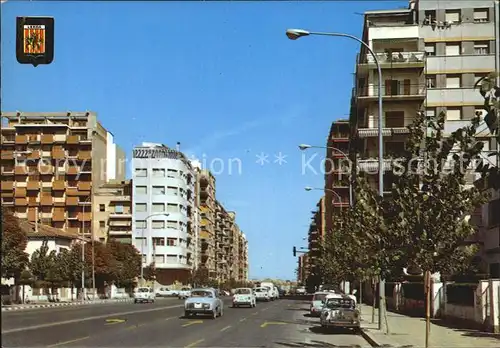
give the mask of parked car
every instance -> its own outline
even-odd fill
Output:
[[[300,287],[296,289],[295,293],[298,295],[305,295],[307,292],[305,288],[306,287]]]
[[[179,300],[180,299],[185,299],[191,296],[191,290],[192,289],[184,287],[186,288],[182,288],[178,293]]]
[[[269,289],[266,287],[256,287],[258,288],[254,288],[254,293],[256,297],[256,301],[265,301],[267,302],[271,300],[270,294],[269,293]]]
[[[251,288],[238,288],[234,290],[233,301],[233,308],[243,306],[256,307],[256,297]]]
[[[334,327],[347,328],[352,328],[356,330],[360,330],[360,313],[358,308],[356,308],[356,303],[349,295],[329,293],[326,297],[320,318],[320,323],[323,328],[330,328]]]
[[[177,290],[172,290],[168,288],[162,287],[158,289],[157,288],[156,295],[158,297],[173,297],[178,295],[179,291]]]
[[[155,294],[153,289],[152,288],[144,287],[140,287],[139,289],[138,287],[134,293],[134,303],[139,303],[148,302],[154,303],[155,301]]]
[[[208,315],[215,319],[219,316],[223,316],[223,302],[220,297],[219,291],[215,289],[207,288],[203,288],[201,289],[195,289],[191,290],[191,296],[185,300],[184,308],[185,312],[185,317],[189,317],[193,315]]]
[[[320,317],[322,312],[323,307],[326,299],[329,294],[331,294],[330,292],[322,291],[318,292],[316,292],[313,296],[310,306],[310,316],[316,317]]]

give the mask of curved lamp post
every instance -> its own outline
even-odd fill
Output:
[[[307,144],[299,144],[299,149],[303,151],[311,148],[330,149],[335,151],[339,153],[346,159],[350,162],[350,160],[347,154],[338,148],[334,147],[326,146],[315,146]],[[352,176],[352,168],[349,174],[349,204],[351,208],[353,205],[353,197]],[[330,191],[330,189],[325,189],[326,191]]]
[[[371,47],[358,37],[344,33],[330,32],[332,33],[324,32],[314,32],[302,29],[288,29],[286,32],[286,36],[291,40],[296,40],[302,37],[313,35],[320,36],[342,37],[351,39],[356,41],[366,48],[372,56],[377,67],[378,77],[378,136],[379,154],[378,158],[379,170],[379,195],[383,198],[384,189],[383,178],[384,174],[383,159],[383,132],[382,134],[383,124],[382,118],[383,114],[382,77],[382,72],[379,60]],[[386,331],[385,324],[385,280],[380,279],[379,284],[379,296],[381,304],[379,312],[378,329],[381,330]]]
[[[339,201],[341,209],[342,209],[342,199],[340,195],[335,191],[331,189],[316,188],[307,186],[307,187],[304,188],[305,191],[319,190],[320,191],[327,191],[332,193],[336,196]]]

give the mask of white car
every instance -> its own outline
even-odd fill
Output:
[[[138,287],[134,293],[134,303],[139,303],[148,302],[154,303],[155,301],[155,294],[152,288],[144,287],[140,287],[139,289]]]
[[[181,299],[185,299],[191,296],[191,289],[189,288],[182,288],[178,293],[178,298]]]
[[[266,287],[257,287],[253,289],[255,291],[253,291],[255,295],[256,299],[256,301],[265,301],[267,302],[271,300],[270,294],[269,293],[269,289]]]
[[[162,287],[156,290],[156,296],[159,297],[170,297],[177,296],[179,292],[180,291],[175,290],[171,290],[168,288]]]
[[[256,307],[256,297],[251,288],[238,288],[234,290],[233,301],[233,308],[235,308],[243,306]]]
[[[296,294],[299,295],[303,295],[307,293],[306,289],[304,288],[306,287],[300,287],[296,289]]]
[[[259,285],[262,287],[267,287],[269,291],[269,296],[272,301],[279,298],[279,292],[277,287],[271,282],[263,282]]]

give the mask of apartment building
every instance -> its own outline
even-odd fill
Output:
[[[215,227],[216,249],[216,270],[217,278],[220,282],[224,282],[230,280],[232,255],[232,245],[233,241],[232,234],[232,224],[231,217],[220,202],[216,201],[216,223]]]
[[[297,283],[305,285],[306,281],[308,278],[308,271],[309,267],[308,262],[308,253],[304,253],[304,254],[299,255],[298,259],[297,278]]]
[[[308,233],[308,266],[309,264],[308,273],[308,286],[319,286],[322,281],[320,274],[319,264],[321,253],[320,247],[323,237],[325,234],[325,226],[326,199],[324,195],[317,203],[317,210],[312,211],[311,224],[310,222]]]
[[[217,278],[216,267],[216,241],[215,232],[217,208],[215,196],[216,188],[216,182],[215,178],[209,170],[202,169],[198,175],[200,210],[200,230],[199,234],[200,246],[200,268],[204,268],[208,270],[209,277],[213,278]]]
[[[144,143],[133,148],[133,192],[132,196],[133,208],[132,237],[134,245],[142,252],[144,265],[153,265],[156,269],[156,279],[161,284],[171,284],[177,281],[184,283],[188,282],[193,264],[192,255],[192,242],[193,234],[192,221],[194,198],[194,186],[195,180],[192,165],[178,147],[173,149],[163,144],[149,143]]]
[[[124,154],[113,141],[113,135],[102,126],[94,112],[2,112],[1,147],[1,186],[2,204],[13,208],[17,217],[27,219],[32,222],[37,221],[49,226],[64,230],[70,233],[84,233],[89,236],[92,234],[92,205],[95,189],[110,179],[124,179],[125,173]]]
[[[481,256],[483,261],[488,264],[489,272],[491,278],[500,278],[500,197],[500,190],[491,190],[490,201],[482,207],[481,212],[482,221],[479,225],[479,233],[484,243],[483,246]]]
[[[351,165],[349,154],[350,132],[349,120],[337,120],[332,123],[327,140],[326,148],[325,175],[325,188],[324,192],[325,198],[325,231],[332,231],[333,221],[334,216],[338,213],[338,211],[349,206],[350,189],[349,191],[350,170],[349,166]]]
[[[131,180],[119,181],[121,180],[110,180],[95,190],[93,205],[93,228],[96,238],[105,243],[109,239],[113,239],[122,243],[132,244],[132,184]]]
[[[383,127],[385,156],[397,157],[403,147],[408,131],[406,127],[412,123],[418,111],[423,111],[430,118],[446,111],[445,133],[449,134],[455,130],[468,124],[477,112],[482,113],[483,99],[474,88],[475,81],[498,69],[498,37],[495,20],[498,26],[498,3],[492,0],[462,1],[439,1],[421,0],[410,2],[408,9],[372,11],[366,12],[363,31],[363,39],[374,50],[382,69],[383,86],[378,85],[377,67],[371,54],[363,47],[358,55],[351,113],[351,126],[357,130],[356,148],[359,168],[365,172],[376,173],[378,152],[378,94],[383,92]],[[484,143],[485,153],[497,147],[485,124],[480,129],[478,136]],[[389,171],[385,177],[384,187],[388,189],[393,179]],[[371,175],[372,184],[378,185],[378,175]],[[385,160],[384,170],[390,170],[390,160]]]
[[[249,272],[248,251],[248,241],[245,234],[240,230],[239,243],[238,247],[239,251],[238,258],[238,276],[237,281],[248,281]]]
[[[192,225],[193,234],[192,241],[192,258],[193,262],[192,269],[195,270],[199,269],[201,262],[201,246],[200,233],[201,211],[200,186],[200,178],[202,170],[200,161],[195,160],[191,160],[191,163],[193,170],[195,180],[194,185],[194,198],[193,202]]]

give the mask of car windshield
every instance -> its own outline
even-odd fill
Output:
[[[192,297],[213,297],[212,293],[208,291],[198,290],[197,291],[193,291],[191,294]]]
[[[246,295],[251,294],[251,290],[250,289],[246,289],[245,288],[241,289],[237,289],[235,290],[235,294],[244,294]]]
[[[137,292],[149,292],[149,288],[138,288]]]
[[[267,290],[267,288],[257,288],[256,287],[255,292],[266,292]]]
[[[346,308],[350,308],[354,307],[354,302],[352,299],[336,298],[332,298],[328,299],[325,306],[330,309]]]
[[[325,294],[315,294],[313,298],[313,301],[323,301],[325,300],[327,295]]]
[[[187,288],[182,288],[181,291],[188,291],[191,289]]]

